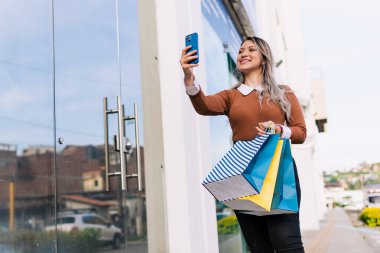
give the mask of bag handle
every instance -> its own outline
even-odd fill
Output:
[[[265,132],[269,134],[275,134],[275,124],[271,124],[270,126],[264,129]]]

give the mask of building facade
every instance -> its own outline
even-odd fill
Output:
[[[302,187],[301,224],[302,229],[316,229],[323,215],[322,186],[316,143],[318,131],[313,117],[312,92],[308,79],[301,34],[298,1],[260,0],[207,0],[71,1],[41,1],[30,3],[22,1],[3,1],[0,5],[0,12],[6,21],[0,24],[3,34],[0,40],[0,102],[2,106],[0,130],[0,210],[0,252],[76,252],[68,246],[76,241],[68,234],[46,231],[47,226],[55,225],[58,230],[65,225],[75,232],[82,233],[84,246],[107,252],[113,251],[112,247],[121,248],[121,252],[246,252],[246,247],[231,210],[220,204],[201,186],[200,182],[219,158],[231,145],[231,131],[226,117],[202,117],[195,113],[184,90],[183,74],[179,64],[180,53],[184,46],[185,35],[198,31],[200,50],[200,66],[195,70],[197,78],[208,95],[230,87],[237,82],[233,73],[237,54],[241,41],[247,36],[259,36],[268,41],[272,48],[276,61],[276,74],[279,82],[289,84],[295,91],[303,108],[308,128],[306,144],[292,146]],[[100,236],[86,233],[82,228],[70,224],[76,214],[89,212],[100,216],[106,221],[87,225],[105,234],[111,223],[119,227],[122,232],[113,234],[112,246],[98,244]],[[232,225],[224,226],[230,220]]]

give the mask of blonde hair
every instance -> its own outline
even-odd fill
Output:
[[[259,95],[260,107],[261,105],[263,96],[266,95],[269,97],[268,102],[272,100],[279,105],[285,114],[287,121],[289,121],[291,117],[290,115],[291,109],[291,105],[287,98],[285,94],[285,89],[280,88],[277,84],[275,80],[274,73],[274,59],[269,44],[264,40],[260,38],[256,37],[248,37],[240,44],[242,45],[245,41],[250,40],[255,44],[257,49],[261,52],[263,58],[262,73],[262,80],[263,78],[262,86],[263,90]],[[236,88],[242,84],[245,80],[245,75],[235,68],[235,75],[238,79],[239,83],[232,88]]]

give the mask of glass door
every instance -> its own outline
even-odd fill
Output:
[[[55,31],[55,59],[56,65],[55,90],[56,123],[57,147],[56,151],[57,181],[57,212],[58,252],[147,252],[147,231],[143,174],[143,149],[140,92],[138,64],[137,7],[137,1],[90,1],[56,0],[54,9]]]
[[[29,1],[19,0],[1,0],[0,5],[0,29],[2,34],[0,38],[0,188],[0,253],[21,253],[54,252],[55,234],[47,231],[51,220],[54,216],[54,186],[52,182],[54,167],[53,83],[52,78],[51,28],[50,3],[44,0]]]

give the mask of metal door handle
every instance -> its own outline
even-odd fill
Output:
[[[136,145],[137,155],[136,160],[137,160],[138,186],[138,190],[141,191],[142,191],[142,183],[141,164],[141,154],[139,136],[139,123],[138,112],[137,103],[134,103],[135,122],[135,131]]]
[[[142,185],[141,166],[141,154],[139,137],[138,112],[137,103],[134,103],[134,116],[128,116],[124,117],[124,120],[134,120],[135,128],[136,151],[136,158],[137,170],[137,174],[133,174],[127,175],[128,178],[132,178],[137,177],[138,181],[138,190],[141,191],[142,189]]]
[[[122,191],[127,189],[126,171],[126,167],[125,146],[125,139],[123,138],[125,134],[124,114],[124,110],[120,96],[117,96],[117,103],[119,114],[118,112],[118,117],[119,143],[120,163],[121,187]]]
[[[134,116],[124,116],[124,107],[119,96],[117,96],[117,110],[109,110],[107,103],[107,98],[104,98],[104,120],[105,152],[105,164],[106,186],[106,190],[109,191],[109,180],[111,176],[121,176],[121,190],[127,190],[127,178],[133,178],[137,177],[138,181],[138,190],[141,191],[142,189],[141,162],[141,154],[139,137],[138,114],[137,104],[134,102]],[[108,114],[118,113],[118,135],[114,137],[114,147],[116,152],[117,150],[120,154],[120,172],[110,172],[109,165],[109,158],[108,125]],[[137,174],[127,174],[127,163],[125,155],[130,151],[131,145],[128,141],[125,135],[125,121],[134,119],[135,127],[136,151]]]
[[[110,173],[109,166],[109,146],[108,137],[109,139],[108,130],[108,115],[111,114],[118,113],[118,110],[109,110],[108,107],[108,102],[107,97],[104,97],[103,100],[103,106],[104,126],[104,143],[105,161],[105,165],[106,187],[106,191],[109,191],[109,177],[111,176],[115,176],[115,173]]]
[[[135,131],[136,147],[136,152],[137,156],[136,158],[137,166],[138,190],[141,191],[142,189],[142,184],[141,165],[141,154],[139,136],[139,126],[138,121],[139,123],[137,103],[134,103],[135,124]]]

